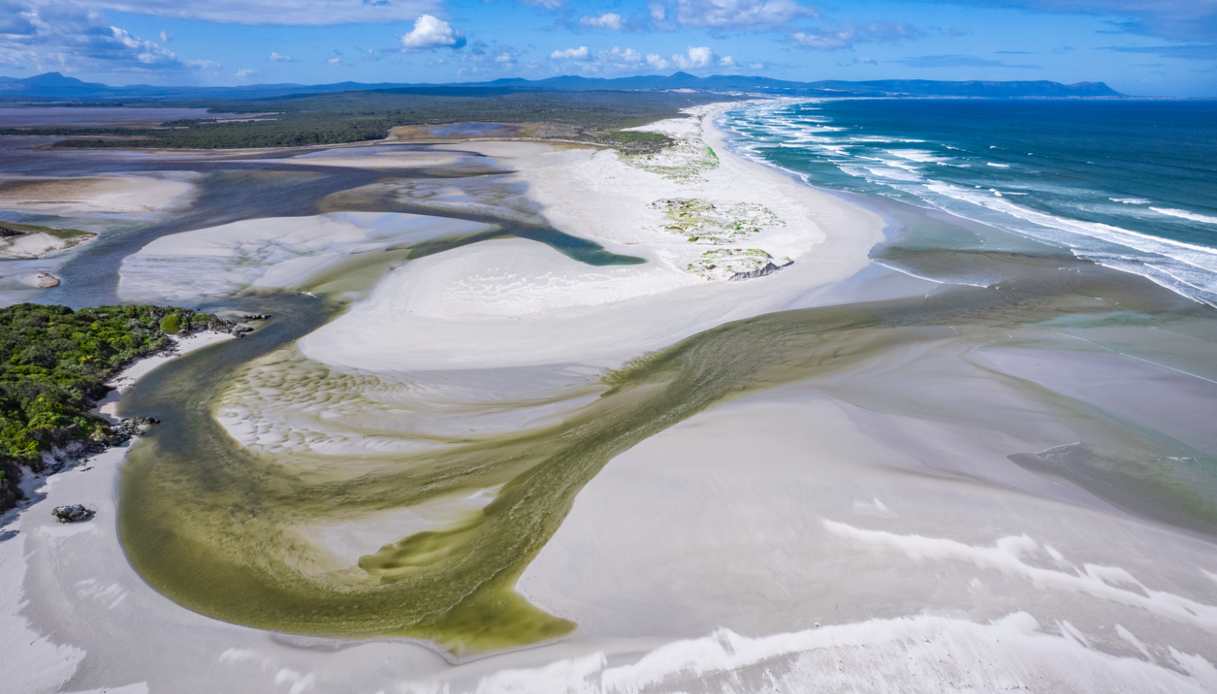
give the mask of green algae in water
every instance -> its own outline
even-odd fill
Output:
[[[220,619],[273,630],[347,637],[402,636],[433,640],[458,655],[516,646],[563,636],[575,625],[532,605],[513,590],[516,580],[561,524],[579,491],[610,459],[646,438],[726,398],[767,387],[831,373],[873,358],[893,347],[951,336],[976,343],[1006,335],[1010,329],[1054,316],[1096,310],[1096,296],[1114,295],[1126,307],[1137,294],[1115,291],[1087,273],[1051,273],[1020,285],[1007,282],[1001,290],[955,289],[927,297],[786,312],[736,322],[699,334],[606,375],[602,395],[552,426],[455,442],[438,449],[407,454],[352,456],[351,465],[335,466],[307,456],[256,454],[235,444],[209,413],[241,365],[295,338],[223,346],[188,357],[140,382],[148,411],[162,414],[166,423],[133,450],[123,476],[119,528],[132,565],[155,587],[182,605]],[[316,523],[423,504],[427,501],[502,485],[492,502],[446,526],[407,535],[359,559],[355,566],[340,566],[299,531]],[[297,336],[312,328],[292,326]]]

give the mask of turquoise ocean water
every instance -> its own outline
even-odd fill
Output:
[[[738,150],[802,175],[808,182],[830,188],[890,197],[1005,229],[1117,269],[1137,273],[1192,299],[1217,306],[1217,101],[1065,100],[1014,101],[857,99],[754,105],[727,113],[725,123]]]

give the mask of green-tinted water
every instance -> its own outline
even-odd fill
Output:
[[[279,318],[260,334],[190,356],[140,382],[133,395],[140,411],[160,415],[166,423],[132,451],[122,482],[120,533],[134,567],[154,586],[186,607],[225,620],[281,631],[356,637],[398,635],[434,640],[457,654],[507,647],[558,637],[572,630],[573,623],[534,607],[513,590],[517,578],[557,529],[579,491],[610,459],[646,438],[726,398],[775,385],[829,374],[874,358],[892,347],[948,338],[983,343],[1053,317],[1137,311],[1162,317],[1186,317],[1200,309],[1160,292],[1146,292],[1141,282],[1083,264],[1063,273],[1056,259],[1017,258],[1020,279],[1003,282],[999,289],[957,288],[926,297],[785,312],[736,322],[700,334],[606,376],[601,396],[550,426],[460,441],[410,454],[353,456],[340,467],[304,456],[255,454],[236,445],[210,414],[241,366],[290,342],[327,319],[323,305],[298,298],[268,299]],[[412,534],[359,559],[357,566],[342,566],[313,543],[300,528],[499,486],[495,500],[446,527]],[[1163,442],[1096,417],[1078,416],[1088,440],[1101,441],[1122,459],[1139,466],[1156,459]],[[1191,517],[1217,527],[1217,514],[1207,490]],[[313,387],[347,375],[318,373],[314,365],[305,381],[283,387]],[[977,263],[1012,262],[1009,258],[977,254]],[[1060,402],[1061,418],[1072,416],[1070,403]]]

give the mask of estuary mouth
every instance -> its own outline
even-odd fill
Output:
[[[589,89],[598,77],[559,77],[528,88],[514,81],[295,94],[299,84],[205,89],[213,115],[163,105],[30,107],[67,124],[0,128],[0,261],[0,649],[18,665],[3,681],[15,691],[541,693],[1042,691],[1211,692],[1217,657],[1217,316],[1211,303],[1212,104],[1172,101],[906,98],[910,92],[1095,94],[1105,85],[1034,82],[828,82],[805,94],[736,73],[732,58],[694,47],[678,59],[732,74],[629,77],[620,90]],[[457,16],[419,16],[392,65],[522,64],[525,56],[456,31]],[[554,50],[551,61],[590,70],[668,60],[622,47],[599,51],[589,33],[586,47]],[[332,70],[376,70],[376,51],[331,55]],[[579,20],[586,32],[636,28],[633,19],[611,13]],[[199,119],[149,126],[146,114],[180,112]],[[275,51],[266,72],[304,65]],[[113,127],[71,124],[112,113]],[[747,85],[780,93],[739,100]]]
[[[1034,341],[1044,350],[1073,348],[1068,337],[1047,334],[1038,326],[1049,319],[1099,320],[1119,309],[1185,322],[1196,312],[1165,295],[1144,292],[1135,281],[1080,263],[1072,269],[997,256],[987,260],[1008,276],[998,288],[946,288],[927,297],[788,311],[732,323],[701,333],[606,374],[553,367],[439,373],[356,373],[310,360],[291,345],[290,338],[321,319],[319,304],[293,326],[253,362],[226,356],[224,347],[183,360],[144,384],[140,399],[167,421],[152,438],[132,451],[123,483],[122,534],[130,560],[153,585],[187,607],[222,619],[278,631],[348,637],[405,636],[435,641],[459,656],[525,645],[568,634],[575,624],[534,606],[515,591],[515,583],[560,525],[578,493],[615,455],[717,403],[791,383],[821,384],[843,400],[866,403],[865,389],[853,394],[832,384],[917,348],[986,353]],[[1161,482],[1157,492],[1184,501],[1190,482],[1154,465],[1165,455],[1198,455],[1158,436],[1127,431],[1115,420],[1094,419],[1088,406],[1034,387],[1013,385],[1026,407],[1047,409],[1072,433],[1119,449],[1126,473],[1090,466],[1089,478],[1074,481],[1098,494],[1133,469]],[[1168,521],[1199,529],[1217,527],[1217,510],[1206,503],[1187,503]],[[884,409],[930,417],[926,400],[888,398]],[[935,379],[915,374],[902,378],[901,393],[931,386]],[[994,426],[978,413],[974,426]]]

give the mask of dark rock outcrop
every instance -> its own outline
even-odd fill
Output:
[[[94,517],[95,511],[80,504],[74,504],[70,505],[58,506],[52,510],[52,515],[62,523],[74,523],[88,521]]]
[[[13,461],[0,459],[0,511],[11,508],[24,498],[20,483],[22,472],[21,467]]]
[[[729,279],[731,281],[736,281],[766,276],[782,269],[792,264],[794,261],[788,260],[779,264],[771,260],[761,267],[751,271],[734,273]]]

